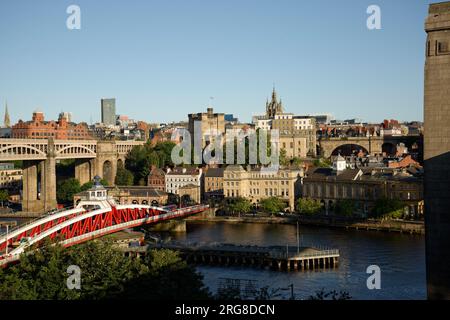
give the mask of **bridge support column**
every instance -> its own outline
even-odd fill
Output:
[[[118,155],[116,149],[116,143],[107,141],[99,141],[97,144],[97,156],[95,160],[94,171],[93,175],[98,175],[107,181],[110,186],[113,186],[115,183],[115,179],[117,171],[117,161]]]
[[[91,160],[78,159],[75,164],[75,178],[80,182],[80,186],[92,180],[93,179],[92,172],[92,165]]]
[[[23,161],[23,181],[22,204],[22,211],[27,212],[37,212],[41,211],[41,205],[38,199],[38,187],[37,178],[38,166],[38,162],[34,161]]]
[[[45,211],[49,211],[53,209],[57,208],[56,191],[56,161],[54,155],[49,155],[46,160],[42,162],[41,171],[41,191],[42,209]]]

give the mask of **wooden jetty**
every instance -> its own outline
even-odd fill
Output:
[[[234,266],[238,265],[264,268],[268,268],[281,271],[298,271],[330,268],[334,268],[338,266],[339,254],[339,250],[333,249],[328,249],[324,250],[311,247],[307,247],[267,246],[268,247],[226,244],[187,244],[170,242],[166,243],[148,244],[144,246],[134,247],[122,248],[126,256],[138,256],[145,255],[149,250],[156,249],[171,249],[179,252],[181,257],[185,259],[188,263],[213,265],[222,266]]]

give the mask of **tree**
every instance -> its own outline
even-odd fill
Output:
[[[301,214],[309,215],[313,215],[318,213],[321,211],[322,207],[320,201],[312,199],[306,198],[299,198],[297,201],[297,211]]]
[[[326,168],[331,167],[332,164],[330,160],[322,158],[321,158],[313,161],[313,165],[316,167],[324,167]]]
[[[131,171],[134,176],[134,184],[136,185],[144,183],[146,181],[152,165],[159,167],[169,166],[173,165],[171,158],[171,153],[172,149],[175,145],[173,142],[167,141],[158,143],[153,147],[149,142],[142,146],[135,146],[126,157],[125,166],[127,170]]]
[[[271,197],[263,199],[260,202],[260,208],[265,212],[273,214],[277,213],[281,211],[286,207],[286,203],[282,200],[276,197]]]
[[[209,294],[202,281],[202,276],[180,259],[177,253],[169,250],[156,250],[149,252],[144,260],[125,257],[122,252],[115,247],[111,241],[101,240],[94,240],[86,243],[68,248],[47,241],[43,246],[30,248],[27,254],[21,255],[19,263],[4,269],[0,268],[0,300],[36,300],[43,299],[47,300],[102,299],[181,299],[188,296],[192,299],[209,299]],[[81,273],[81,288],[77,290],[69,290],[67,284],[68,275],[67,270],[71,265],[80,267]]]
[[[57,189],[57,199],[58,203],[68,204],[73,202],[73,196],[77,193],[81,192],[82,190],[80,184],[78,180],[74,178],[69,178],[71,179],[64,180],[58,184]]]
[[[294,157],[294,159],[293,157],[291,161],[292,165],[293,165],[297,167],[301,166],[303,163],[303,161],[298,157]]]
[[[344,200],[339,200],[336,204],[334,208],[334,210],[337,215],[346,216],[348,217],[353,215],[355,209],[355,205],[354,201],[347,199],[342,199]]]
[[[287,153],[286,149],[282,148],[280,150],[279,159],[280,165],[285,166],[289,165],[290,164],[290,160],[287,157]]]
[[[131,171],[128,170],[124,168],[123,164],[119,164],[121,165],[118,165],[117,171],[115,179],[115,184],[121,186],[129,186],[133,185],[134,177]]]
[[[250,201],[245,198],[239,197],[237,198],[231,199],[227,200],[227,201],[224,206],[224,210],[233,213],[246,213],[250,212],[252,205]]]
[[[9,194],[7,190],[0,190],[0,201],[2,205],[2,207],[4,206],[4,202],[8,201],[9,199]]]
[[[398,219],[403,217],[403,213],[404,205],[400,200],[395,199],[381,198],[376,201],[373,209],[370,216],[377,218],[388,218]]]
[[[350,300],[352,299],[351,295],[347,292],[345,291],[341,291],[337,292],[336,290],[326,292],[325,289],[321,289],[321,290],[316,292],[314,296],[310,296],[308,300]]]
[[[94,184],[93,181],[88,181],[90,182],[87,182],[81,186],[81,191],[85,191],[93,187]],[[105,187],[109,185],[107,180],[103,179],[101,179],[100,182],[101,185]]]

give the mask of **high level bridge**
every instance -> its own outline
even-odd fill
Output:
[[[0,161],[23,160],[23,183],[22,210],[26,212],[43,212],[56,208],[56,160],[65,159],[76,159],[75,170],[75,177],[83,184],[92,180],[97,174],[107,180],[110,185],[114,185],[114,178],[116,174],[118,163],[124,162],[126,156],[135,145],[144,145],[144,141],[113,141],[79,140],[27,139],[0,139]],[[38,196],[38,181],[40,181],[40,196]],[[40,168],[40,177],[37,175]]]

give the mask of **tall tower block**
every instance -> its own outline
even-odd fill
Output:
[[[450,2],[443,2],[429,5],[429,14],[425,23],[425,31],[427,32],[424,95],[424,158],[425,180],[424,184],[425,200],[426,246],[427,278],[428,299],[450,299],[450,150]]]

